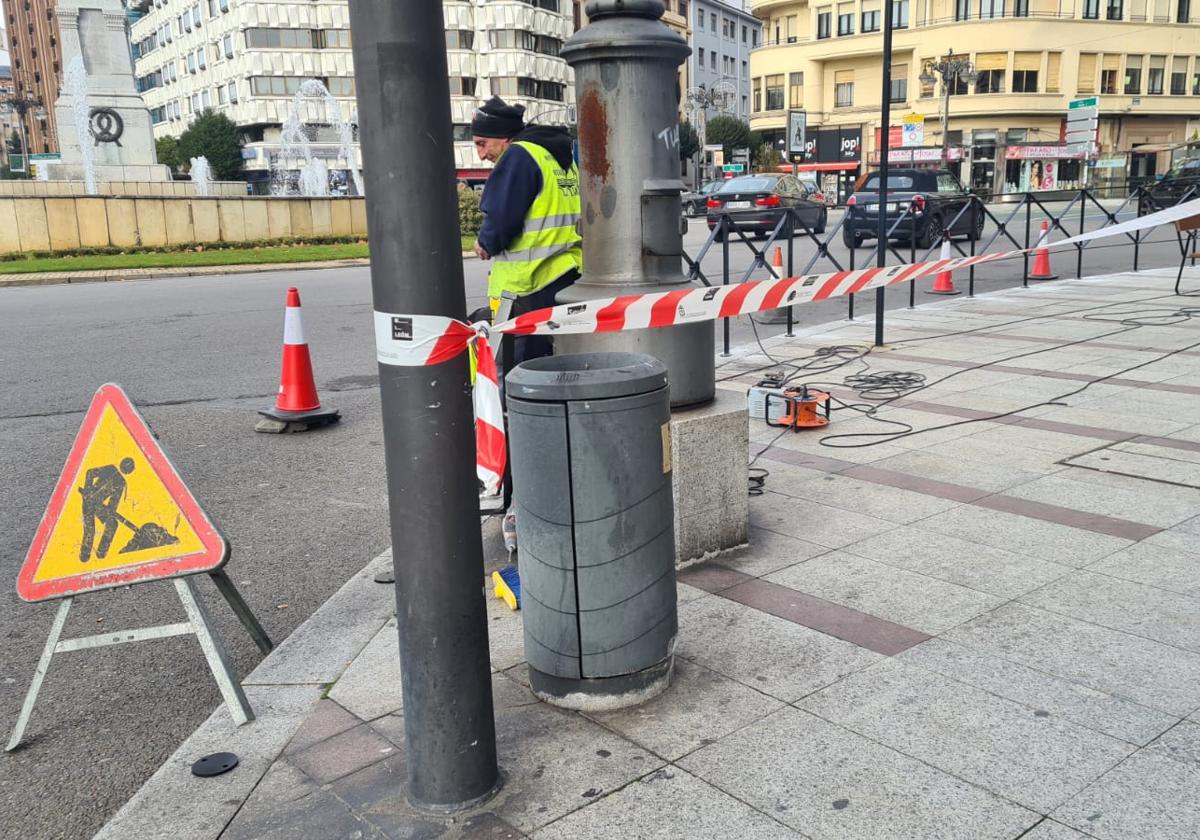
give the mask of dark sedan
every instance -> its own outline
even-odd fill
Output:
[[[920,169],[890,169],[888,177],[888,205],[885,212],[890,239],[915,240],[916,247],[929,248],[946,238],[960,235],[976,241],[982,234],[985,216],[972,203],[972,198],[953,174],[946,170]],[[849,247],[859,247],[865,239],[876,238],[878,232],[880,175],[874,171],[847,201],[846,217],[843,226],[843,241]]]
[[[803,229],[802,223],[815,233],[824,233],[827,221],[827,211],[822,195],[792,175],[767,173],[735,177],[724,182],[720,189],[710,195],[707,202],[707,224],[710,230],[715,229],[723,215],[727,215],[736,229],[764,237],[769,235],[790,208],[794,213],[790,221],[785,223],[780,235],[789,238],[795,229]]]
[[[1138,207],[1138,214],[1143,215],[1173,206],[1183,201],[1200,198],[1200,156],[1182,162],[1170,171],[1159,181],[1150,186],[1139,196]]]
[[[689,218],[705,214],[707,198],[722,187],[724,181],[711,181],[705,183],[698,191],[686,192],[681,195],[681,200],[684,212]]]

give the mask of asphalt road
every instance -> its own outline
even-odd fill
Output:
[[[55,604],[25,605],[14,593],[15,576],[94,389],[106,381],[120,382],[139,405],[200,502],[233,542],[229,573],[275,640],[281,640],[389,542],[368,269],[346,269],[0,289],[0,491],[6,500],[0,511],[0,632],[7,652],[0,667],[0,731],[7,733],[19,709],[55,610]],[[21,750],[0,756],[0,809],[4,837],[88,838],[220,702],[194,638],[180,637],[56,656]],[[254,434],[255,408],[271,403],[277,384],[284,291],[291,284],[302,290],[305,324],[322,398],[344,412],[340,425],[299,436]],[[73,607],[65,636],[178,621],[184,615],[170,584],[160,583],[84,596]],[[245,675],[261,657],[206,579],[200,582],[238,675]],[[1107,273],[1132,267],[1132,248],[1123,245],[1085,253],[1084,274]],[[977,293],[1020,282],[1020,262],[985,266],[977,275]],[[1178,260],[1174,234],[1163,231],[1160,244],[1142,248],[1142,267],[1173,265]],[[844,300],[797,309],[797,324],[816,324],[846,316]],[[486,264],[468,260],[464,269],[470,306],[482,304]],[[735,245],[729,258],[736,279],[751,260],[746,246]],[[702,222],[693,221],[685,246],[694,255],[706,237]],[[734,345],[754,340],[749,323],[744,318],[732,328]],[[720,281],[720,246],[703,261],[707,275]],[[1054,258],[1060,275],[1073,276],[1074,255]],[[892,290],[888,307],[907,305],[907,292]],[[848,254],[838,238],[831,252],[845,265]],[[760,335],[781,333],[783,325],[762,325]],[[860,302],[860,317],[869,317],[870,303]],[[812,271],[833,269],[820,261]]]

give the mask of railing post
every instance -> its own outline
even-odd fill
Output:
[[[794,251],[795,229],[793,215],[794,211],[790,208],[788,209],[789,225],[789,229],[787,263],[786,271],[789,278],[794,276]],[[787,322],[786,323],[786,337],[794,337],[794,308],[790,304],[786,309]],[[818,248],[821,246],[818,241]]]
[[[1026,208],[1025,233],[1023,261],[1023,277],[1022,286],[1028,289],[1029,275],[1029,259],[1028,248],[1030,247],[1031,225],[1031,213],[1032,205],[1030,193],[1026,192],[1023,198]]]
[[[971,202],[972,214],[970,221],[972,234],[968,239],[970,256],[975,256],[978,238],[982,236],[982,228],[977,223],[978,216],[982,213],[981,204],[983,200],[976,196],[972,196]],[[969,269],[968,284],[968,297],[974,297],[975,267],[973,264]],[[980,233],[976,236],[976,231]]]
[[[729,285],[730,278],[729,263],[729,233],[728,218],[727,214],[722,214],[719,225],[722,242],[723,278],[722,285]],[[730,320],[727,316],[723,321],[723,348],[722,357],[730,357]]]
[[[1080,195],[1080,225],[1079,234],[1081,235],[1085,232],[1086,220],[1086,201],[1088,197],[1086,189],[1082,189]],[[1077,266],[1076,279],[1082,278],[1083,244],[1081,243],[1077,245]]]

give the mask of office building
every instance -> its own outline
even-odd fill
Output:
[[[719,86],[730,93],[730,99],[726,113],[747,122],[750,117],[750,54],[760,43],[762,24],[739,0],[736,4],[712,0],[692,0],[691,43],[694,50],[689,61],[689,73],[692,87],[704,86],[710,90]],[[709,109],[708,114],[709,119],[721,112]]]
[[[23,123],[30,152],[36,154],[56,153],[58,149],[54,104],[58,96],[61,68],[58,23],[51,0],[0,0],[0,6],[3,10],[13,77],[14,96],[29,104],[19,115]]]

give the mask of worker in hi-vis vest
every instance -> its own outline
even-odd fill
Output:
[[[511,106],[495,95],[472,115],[472,137],[478,156],[495,164],[482,193],[481,208],[484,217],[473,251],[482,260],[491,260],[487,291],[494,315],[504,291],[516,295],[509,317],[555,305],[555,296],[580,278],[582,255],[579,225],[581,210],[578,169],[573,158],[572,140],[566,128],[524,124],[524,106]],[[504,336],[499,360],[508,371],[521,362],[553,354],[552,342],[545,336]],[[516,547],[516,509],[511,504],[511,482],[506,475],[504,504],[508,509],[501,528],[510,556]]]

